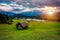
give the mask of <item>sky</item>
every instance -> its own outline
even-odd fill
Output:
[[[31,1],[31,2],[39,4],[39,3],[50,6],[60,6],[60,0],[4,0],[0,0],[0,2],[7,2],[11,1],[20,2],[18,1],[22,2],[26,1],[30,2]]]
[[[5,6],[2,6],[0,5],[0,11],[14,12],[13,13],[23,13],[23,12],[31,12],[32,13],[32,11],[35,11],[35,10],[41,11],[39,7],[36,7],[32,9],[29,7],[22,6],[17,4],[14,4],[14,2],[22,2],[23,3],[23,2],[27,2],[30,3],[32,7],[32,4],[35,4],[36,6],[41,6],[44,5],[44,6],[55,6],[55,7],[57,6],[60,7],[60,0],[0,0],[0,3],[3,3],[3,5],[5,5]],[[11,6],[11,5],[8,4],[5,4],[10,2],[13,1],[13,3],[12,3],[13,5]],[[13,11],[18,9],[19,11]],[[16,7],[12,7],[12,6],[16,6]],[[11,4],[11,3],[10,3]],[[25,4],[25,3],[24,4]],[[22,10],[21,10],[22,9]],[[60,10],[60,9],[59,10]]]

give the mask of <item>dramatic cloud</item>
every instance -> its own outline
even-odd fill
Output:
[[[4,2],[8,2],[13,1],[15,0],[0,0],[0,3]]]
[[[51,6],[60,6],[60,0],[15,0],[13,1],[20,2],[18,1],[22,2],[26,1],[34,3],[37,3],[37,6],[39,4]]]
[[[34,3],[38,5],[42,4],[43,5],[54,6],[60,6],[60,0],[0,0],[0,2],[8,2],[12,1],[19,2],[27,2],[25,1],[32,3],[30,4]]]
[[[12,11],[13,8],[10,6],[4,3],[1,3],[0,6],[0,10],[3,11]]]
[[[54,4],[57,6],[60,6],[60,0],[54,0]]]
[[[0,4],[0,10],[5,11],[10,11],[16,13],[29,12],[31,12],[37,10],[37,11],[41,11],[41,8],[36,7],[32,8],[26,6],[26,7],[22,5],[16,4],[16,2],[12,2],[11,4],[1,3]],[[57,5],[57,1],[55,0],[56,1],[48,0],[50,1],[46,0],[42,0],[36,1],[38,0],[31,0],[33,1],[28,0],[28,3],[30,1],[31,2],[39,4],[40,3],[44,4],[44,6],[49,4],[50,6],[54,4]],[[21,0],[18,0],[19,1]],[[24,0],[22,0],[22,1],[23,1]],[[25,1],[26,1],[27,0],[25,0]],[[58,3],[58,5],[59,5],[59,4]],[[16,1],[17,1],[17,0],[16,0]]]

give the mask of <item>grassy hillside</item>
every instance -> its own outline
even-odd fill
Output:
[[[15,28],[15,24],[19,21],[15,20],[14,21],[12,25],[4,24],[0,24],[0,40],[60,40],[60,23],[52,22],[32,22],[28,23],[29,27],[27,30],[18,30]],[[23,20],[18,20],[21,22]]]

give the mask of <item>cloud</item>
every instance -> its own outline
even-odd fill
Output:
[[[11,11],[14,13],[19,14],[25,12],[29,12],[40,11],[41,13],[42,9],[40,8],[36,8],[38,7],[32,8],[27,7],[27,8],[22,9],[24,10],[18,11]]]
[[[3,3],[1,3],[0,6],[0,10],[5,11],[12,11],[13,9],[10,5]]]
[[[0,0],[0,3],[7,2],[13,1],[15,0]]]
[[[38,11],[42,11],[43,12],[41,8],[36,7],[32,8],[28,7],[24,7],[23,5],[19,5],[15,3],[8,4],[4,3],[0,3],[0,10],[5,11],[12,12],[18,14],[22,13],[23,12],[32,12],[36,10]]]
[[[60,6],[60,0],[54,0],[54,4],[57,6]]]
[[[24,1],[33,2],[30,4],[35,3],[37,5],[43,4],[42,5],[54,6],[60,6],[60,0],[0,0],[0,2],[8,2],[12,1],[19,2],[26,2]]]
[[[36,4],[37,2],[37,5],[43,4],[42,5],[54,6],[60,6],[60,0],[15,0],[13,1],[20,2],[18,1],[22,2],[26,1],[31,2]]]

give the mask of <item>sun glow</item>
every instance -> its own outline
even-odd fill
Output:
[[[46,20],[51,21],[55,21],[56,19],[57,8],[55,7],[45,6],[43,9],[43,13],[45,14],[44,17]]]
[[[44,9],[44,13],[46,13],[48,15],[53,15],[56,11],[56,7],[51,7],[45,6]]]

